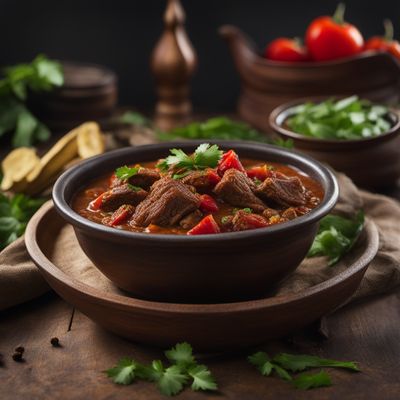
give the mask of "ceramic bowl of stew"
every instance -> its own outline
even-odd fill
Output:
[[[394,185],[400,177],[400,120],[399,113],[394,109],[388,108],[387,118],[392,126],[387,132],[375,137],[349,140],[341,140],[321,139],[303,135],[293,131],[286,125],[286,120],[296,113],[296,106],[309,102],[317,103],[329,97],[310,97],[293,101],[280,105],[272,111],[269,117],[269,123],[274,132],[282,138],[292,140],[296,149],[301,151],[320,161],[328,164],[336,170],[344,173],[352,179],[358,186],[368,189],[380,189]]]
[[[166,226],[165,220],[172,210],[164,207],[161,198],[177,202],[171,209],[176,210],[183,197],[192,199],[192,194],[198,197],[196,186],[188,185],[191,189],[184,196],[179,193],[171,195],[169,187],[163,188],[165,181],[172,187],[181,187],[183,183],[165,176],[145,189],[148,196],[137,205],[131,219],[118,226],[112,225],[109,220],[115,217],[114,211],[93,212],[93,205],[101,195],[105,205],[104,193],[112,193],[113,172],[120,167],[134,165],[150,169],[167,156],[171,148],[180,148],[188,154],[192,153],[201,142],[197,141],[175,142],[121,149],[88,160],[70,169],[60,176],[53,189],[53,200],[58,213],[73,227],[80,246],[93,264],[119,288],[139,298],[178,303],[207,303],[230,302],[260,298],[264,297],[273,291],[273,286],[294,271],[306,255],[315,237],[320,219],[332,210],[338,199],[338,187],[336,179],[329,169],[308,156],[275,146],[225,141],[213,141],[221,150],[238,155],[243,169],[240,173],[232,167],[221,174],[220,164],[214,171],[223,176],[209,193],[218,204],[218,211],[213,212],[202,209],[200,221],[195,227],[184,227],[174,218],[171,226]],[[270,216],[271,204],[264,210],[259,204],[266,204],[265,199],[260,202],[252,198],[253,204],[242,203],[247,196],[233,196],[231,205],[230,191],[223,184],[239,177],[256,192],[264,184],[283,185],[282,197],[291,190],[289,180],[296,188],[301,182],[314,205],[280,206],[273,204],[280,214]],[[269,165],[267,173],[274,177],[261,181],[255,177],[249,178],[247,170]],[[204,219],[213,221],[219,233],[209,231],[209,223],[200,235],[198,227]],[[142,223],[152,215],[152,223]],[[138,196],[141,188],[133,188]],[[153,201],[161,201],[155,205],[149,204]],[[198,210],[189,209],[195,215]]]

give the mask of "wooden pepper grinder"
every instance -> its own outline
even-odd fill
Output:
[[[165,29],[154,49],[151,60],[151,69],[155,78],[158,98],[155,111],[155,123],[158,128],[167,131],[187,121],[192,111],[192,105],[189,97],[190,93],[190,87],[189,83],[197,64],[197,56],[184,28],[185,14],[183,9],[179,0],[168,0],[167,7],[164,16]]]

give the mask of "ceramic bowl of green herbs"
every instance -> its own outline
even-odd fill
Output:
[[[284,104],[273,110],[269,118],[270,127],[283,139],[291,139],[296,149],[303,151],[317,159],[328,164],[338,171],[346,173],[357,184],[362,187],[372,189],[392,186],[400,177],[400,121],[399,112],[382,104],[374,103],[354,95],[346,98],[322,97],[302,99]]]

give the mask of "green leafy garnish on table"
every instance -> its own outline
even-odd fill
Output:
[[[282,379],[291,382],[296,388],[308,390],[308,389],[326,386],[331,386],[331,380],[327,372],[321,371],[316,374],[302,374],[295,377],[290,376],[290,372],[295,373],[312,368],[326,367],[335,368],[342,368],[357,372],[360,371],[356,363],[344,361],[338,361],[331,359],[326,359],[311,355],[297,355],[285,353],[281,353],[271,358],[267,353],[260,351],[248,357],[248,361],[258,369],[263,376],[269,376],[274,372]]]
[[[116,366],[105,371],[108,377],[112,378],[113,382],[119,384],[128,385],[132,383],[137,379],[145,380],[156,383],[158,388],[161,393],[167,396],[172,396],[181,392],[191,380],[191,389],[195,391],[202,390],[217,390],[217,384],[209,369],[204,365],[198,364],[193,355],[192,348],[189,343],[183,342],[168,350],[165,353],[166,358],[170,361],[171,365],[167,367],[164,366],[161,360],[153,360],[149,366],[144,365],[129,358],[124,358],[120,360]]]
[[[339,100],[330,99],[317,103],[308,102],[295,107],[293,116],[291,116],[285,121],[288,127],[295,132],[303,135],[321,139],[348,140],[369,138],[378,136],[388,131],[391,127],[391,123],[387,117],[389,112],[388,108],[382,105],[375,105],[366,100],[362,100],[357,96],[352,96],[347,98]]]
[[[322,218],[317,235],[315,238],[311,248],[308,253],[307,257],[323,256],[327,256],[329,261],[328,265],[331,266],[338,262],[353,246],[362,230],[364,223],[364,213],[360,210],[353,219],[352,219],[330,214]]]
[[[4,249],[7,246],[14,241],[24,233],[28,222],[33,215],[40,207],[44,203],[45,199],[37,199],[31,198],[23,194],[17,194],[12,197],[9,197],[0,192],[0,250]]]
[[[215,168],[218,164],[223,152],[219,148],[217,145],[211,145],[207,143],[203,143],[196,148],[195,152],[191,155],[186,154],[182,149],[170,149],[171,154],[163,160],[157,164],[157,168],[164,172],[165,172],[172,168],[173,170],[178,172],[172,177],[176,179],[184,176],[191,171],[196,170],[203,170],[207,168]]]
[[[329,374],[324,371],[320,371],[320,372],[315,374],[311,374],[305,373],[300,375],[293,380],[293,384],[296,388],[306,390],[314,388],[324,387],[331,386],[332,384]]]
[[[164,141],[169,141],[184,138],[184,139],[213,140],[238,140],[262,142],[276,145],[281,147],[292,148],[294,143],[290,140],[285,140],[280,138],[276,139],[270,139],[264,134],[251,127],[245,123],[236,121],[226,117],[222,116],[208,119],[208,120],[200,122],[193,122],[182,127],[176,128],[168,132],[158,132],[158,139]]]
[[[28,97],[29,92],[41,92],[48,91],[63,84],[64,80],[61,65],[57,62],[50,60],[43,55],[39,55],[29,64],[20,64],[4,69],[4,78],[0,80],[0,137],[7,133],[12,133],[12,144],[14,147],[29,146],[38,141],[45,141],[50,137],[50,130],[34,116],[27,107],[25,103]]]

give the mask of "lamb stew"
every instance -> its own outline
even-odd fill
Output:
[[[239,231],[266,227],[289,221],[307,213],[319,204],[324,195],[321,185],[310,177],[292,167],[276,163],[250,159],[240,159],[234,150],[224,152],[216,145],[202,144],[190,155],[179,149],[171,149],[171,154],[164,159],[131,166],[123,166],[107,176],[97,178],[76,194],[72,201],[72,208],[82,216],[92,221],[119,229],[146,233],[194,235]]]

